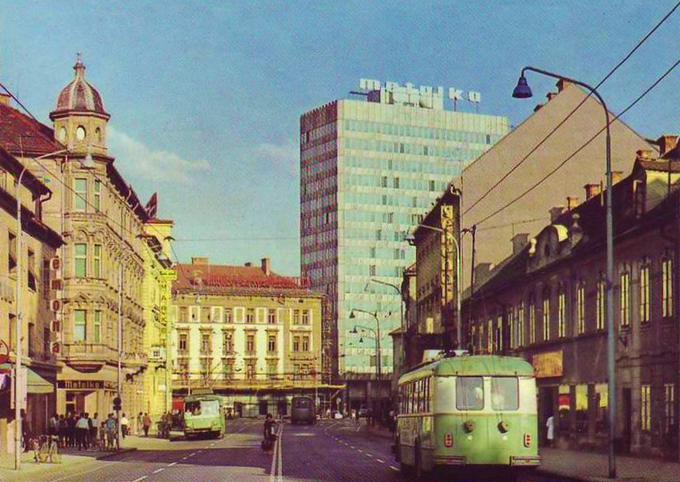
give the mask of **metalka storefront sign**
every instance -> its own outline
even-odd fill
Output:
[[[533,355],[532,360],[532,364],[534,368],[536,378],[560,377],[563,373],[563,350],[543,353]]]
[[[62,380],[57,382],[57,387],[61,389],[82,390],[95,390],[107,388],[108,389],[113,389],[114,385],[113,383],[95,380]]]

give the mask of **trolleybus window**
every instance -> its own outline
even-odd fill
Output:
[[[513,411],[519,409],[518,379],[515,377],[493,377],[491,380],[491,405],[493,410],[504,411]]]
[[[484,398],[483,377],[456,377],[456,408],[459,410],[482,410],[484,406]]]

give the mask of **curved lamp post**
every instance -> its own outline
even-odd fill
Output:
[[[560,80],[568,81],[584,88],[593,94],[599,101],[604,111],[606,131],[606,145],[605,149],[606,169],[606,297],[608,382],[609,454],[609,478],[616,478],[616,468],[614,446],[614,441],[616,433],[616,425],[615,410],[616,406],[615,365],[615,344],[613,292],[614,264],[613,237],[612,186],[611,146],[610,125],[610,114],[605,102],[597,90],[584,82],[530,66],[526,66],[522,70],[517,84],[513,91],[513,97],[522,99],[532,97],[532,93],[525,76],[525,72],[530,71]]]

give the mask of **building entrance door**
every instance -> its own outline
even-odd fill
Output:
[[[623,422],[621,436],[621,441],[619,450],[623,453],[628,453],[630,452],[632,429],[631,423],[632,413],[632,396],[630,388],[622,388],[622,395]]]
[[[555,399],[554,394],[557,388],[553,386],[549,386],[545,387],[540,387],[538,393],[538,408],[539,430],[539,439],[543,445],[547,445],[547,438],[546,421],[551,416],[555,416]],[[555,417],[554,422],[556,428],[558,424]]]

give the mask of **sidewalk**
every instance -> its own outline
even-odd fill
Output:
[[[575,481],[592,482],[613,481],[607,478],[608,470],[608,454],[580,451],[545,448],[541,448],[540,452],[542,463],[538,471],[541,475],[571,479]],[[617,469],[617,481],[636,482],[680,482],[680,464],[661,460],[618,455],[616,459]],[[387,439],[392,440],[394,435],[387,429],[377,425],[373,427],[366,426],[362,427],[367,433]]]
[[[149,438],[133,436],[128,436],[123,440],[121,451],[97,451],[93,450],[83,451],[72,448],[60,449],[61,463],[57,464],[49,463],[36,463],[33,458],[33,452],[22,453],[21,468],[19,473],[13,470],[14,462],[13,455],[7,456],[0,456],[0,481],[17,480],[43,480],[49,477],[49,473],[67,466],[71,469],[72,467],[96,460],[101,460],[115,457],[138,450],[163,450],[170,443],[167,439]]]

